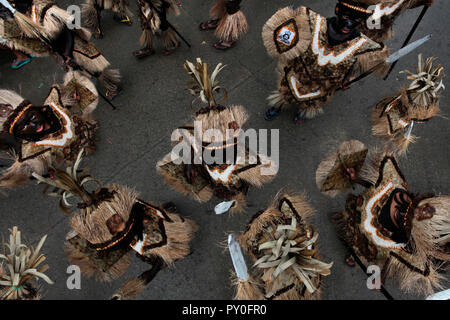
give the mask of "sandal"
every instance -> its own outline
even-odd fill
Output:
[[[227,50],[233,47],[235,47],[234,46],[236,42],[231,42],[229,43],[222,41],[214,44],[214,47],[219,50]]]
[[[163,54],[167,56],[175,52],[175,51],[180,45],[180,43],[177,44],[177,45],[172,48],[168,49],[164,49],[163,52]]]
[[[113,101],[115,98],[123,93],[123,90],[119,89],[117,92],[113,92],[108,90],[106,91],[105,96],[107,98],[111,101]]]
[[[213,30],[217,28],[218,24],[218,20],[208,20],[207,22],[203,22],[199,25],[199,29],[202,31],[204,31]]]
[[[268,109],[264,115],[265,120],[270,121],[272,120],[279,114],[280,110],[281,109],[275,109],[274,107],[270,107],[272,108]]]
[[[306,119],[307,118],[301,115],[302,114],[297,114],[294,119],[294,123],[296,124],[300,124],[304,122]]]
[[[93,33],[94,38],[99,39],[103,39],[104,35],[101,29],[100,28],[96,28],[98,29],[94,32]]]
[[[15,59],[14,58],[12,65],[11,63],[11,68],[16,70],[19,69],[25,65],[31,62],[31,58],[27,58],[29,59],[23,61],[19,61]]]
[[[120,16],[116,15],[114,15],[113,18],[115,21],[126,25],[131,26],[133,22],[132,21],[127,15]]]
[[[154,52],[152,49],[144,48],[142,49],[140,49],[133,52],[133,54],[136,58],[141,59],[143,58],[151,55],[155,53]]]
[[[346,264],[351,267],[354,267],[355,265],[356,264],[354,259],[352,255],[349,255],[345,260]]]

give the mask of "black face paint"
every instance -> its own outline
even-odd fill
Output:
[[[56,132],[62,128],[61,124],[59,120],[50,107],[46,106],[42,107],[36,106],[32,106],[24,113],[19,121],[15,125],[13,131],[15,137],[29,141],[38,141],[43,139],[47,135]]]
[[[336,23],[336,28],[338,33],[344,34],[348,34],[352,32],[352,30],[358,27],[359,23],[356,21],[349,18],[343,18],[338,16]]]
[[[340,28],[339,25],[338,18],[334,17],[327,19],[327,31],[328,41],[331,46],[339,45],[340,44],[351,40],[360,36],[360,32],[358,27],[358,23],[345,26],[351,26],[352,28],[349,33],[343,33],[339,31],[342,26]]]

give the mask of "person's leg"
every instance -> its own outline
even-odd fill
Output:
[[[150,29],[144,29],[142,32],[141,36],[139,41],[142,47],[142,48],[133,52],[133,54],[136,58],[141,59],[150,55],[154,53],[153,48],[153,39],[154,35]]]
[[[145,47],[138,50],[133,51],[133,55],[137,58],[140,59],[148,56],[154,53],[154,50],[153,52],[152,48]]]
[[[236,43],[236,41],[220,41],[216,43],[215,42],[214,46],[216,49],[221,50],[226,50],[232,48]]]
[[[163,49],[163,54],[165,55],[169,55],[173,53],[180,45],[180,43],[175,32],[172,30],[168,28],[164,29],[166,30],[162,30],[161,38]]]

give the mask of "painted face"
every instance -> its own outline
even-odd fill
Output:
[[[350,34],[354,29],[358,27],[359,23],[358,21],[354,20],[348,16],[346,15],[339,15],[337,16],[336,27],[336,31],[341,34],[345,35]]]
[[[19,120],[15,125],[13,131],[14,135],[22,139],[30,141],[38,141],[47,135],[55,132],[61,129],[61,125],[56,115],[52,112],[51,108],[47,106],[41,107],[35,106],[28,108]]]

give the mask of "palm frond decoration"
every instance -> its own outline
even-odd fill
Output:
[[[203,103],[208,104],[209,107],[213,107],[217,105],[214,94],[217,93],[223,92],[223,98],[218,102],[224,102],[227,98],[227,91],[223,87],[219,86],[218,80],[216,79],[221,70],[226,66],[221,63],[219,63],[215,68],[211,75],[209,74],[208,65],[207,63],[202,62],[201,58],[197,58],[195,63],[185,60],[184,67],[187,72],[193,79],[193,81],[187,83],[189,92],[196,97],[191,103],[191,108],[196,100],[200,98]]]
[[[85,187],[86,183],[95,182],[100,187],[100,183],[88,174],[90,168],[86,167],[82,170],[79,169],[84,151],[83,148],[79,153],[73,166],[69,166],[64,170],[58,168],[50,167],[54,172],[54,178],[45,178],[35,173],[31,174],[38,180],[38,184],[44,183],[48,185],[44,189],[44,193],[50,196],[60,198],[59,207],[66,214],[70,214],[75,205],[70,203],[68,200],[74,197],[79,197],[85,205],[84,207],[80,208],[84,214],[90,214],[93,209],[94,195],[86,190]],[[52,187],[51,192],[47,191]]]
[[[4,243],[4,254],[0,254],[0,300],[35,299],[38,294],[36,289],[32,282],[33,279],[42,280],[49,284],[53,284],[53,281],[44,273],[49,269],[48,265],[40,265],[45,261],[45,257],[40,251],[47,237],[46,235],[41,238],[36,248],[30,248],[21,241],[21,233],[15,225],[12,230],[9,228],[10,234],[9,243]],[[9,252],[5,249],[7,248]]]
[[[422,54],[418,54],[418,65],[415,73],[408,70],[401,71],[400,73],[404,73],[408,74],[407,79],[412,80],[411,84],[408,86],[407,90],[411,97],[414,103],[424,106],[427,106],[433,103],[437,98],[440,90],[445,88],[442,80],[445,76],[443,67],[439,64],[434,66],[433,63],[436,57],[428,57],[424,63]]]
[[[300,237],[297,225],[297,219],[293,217],[290,224],[286,225],[278,224],[274,233],[274,239],[260,244],[258,248],[264,255],[254,263],[253,267],[264,269],[269,276],[269,281],[273,281],[278,277],[283,276],[294,276],[305,285],[308,291],[312,293],[317,290],[311,280],[319,275],[327,276],[331,273],[330,269],[334,263],[325,263],[312,257],[315,253],[314,245],[318,238],[319,234],[310,227],[306,229],[306,234]],[[269,296],[274,293],[268,293]]]

